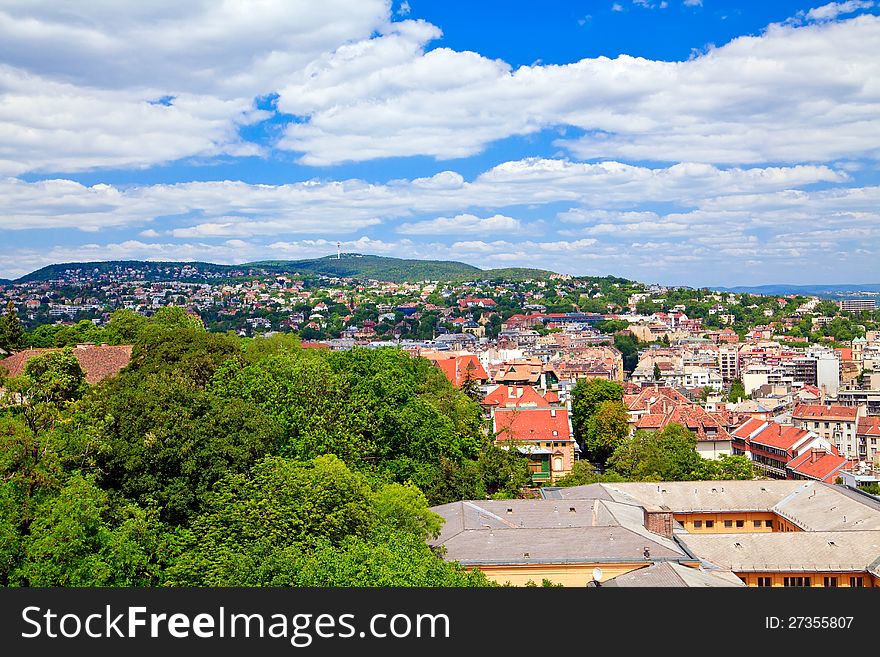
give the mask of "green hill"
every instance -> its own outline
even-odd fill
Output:
[[[341,257],[329,256],[316,259],[293,261],[261,261],[248,263],[242,266],[262,268],[279,273],[311,273],[332,276],[373,279],[397,282],[408,282],[426,280],[457,281],[495,279],[547,278],[551,273],[544,270],[515,268],[482,270],[474,266],[454,261],[406,259],[351,253],[342,253]]]
[[[111,261],[55,264],[47,266],[19,278],[15,282],[62,280],[69,281],[100,278],[129,279],[135,278],[153,281],[174,279],[188,282],[249,277],[273,274],[319,275],[399,282],[409,282],[427,280],[453,281],[496,280],[521,280],[531,278],[547,278],[552,272],[537,269],[511,268],[483,270],[471,265],[454,261],[406,259],[351,253],[343,253],[341,257],[333,256],[303,260],[271,260],[232,265],[196,262]]]

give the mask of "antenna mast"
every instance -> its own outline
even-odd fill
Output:
[[[337,260],[340,260],[341,258],[341,244],[338,240],[337,242]]]

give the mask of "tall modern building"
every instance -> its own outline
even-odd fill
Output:
[[[846,312],[853,312],[872,311],[876,309],[876,299],[845,299],[840,302],[841,311]]]

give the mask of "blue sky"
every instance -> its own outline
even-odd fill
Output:
[[[0,277],[14,277],[53,262],[116,259],[202,260],[227,263],[327,255],[342,241],[344,250],[404,257],[454,259],[482,266],[538,266],[574,274],[622,275],[649,282],[696,285],[783,283],[863,283],[880,281],[880,10],[873,0],[768,3],[685,0],[501,2],[347,0],[254,2],[157,0],[135,8],[94,0],[68,5],[46,0],[0,0],[0,241]]]

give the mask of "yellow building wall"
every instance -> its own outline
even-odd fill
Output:
[[[524,586],[530,581],[540,586],[543,580],[547,579],[556,584],[561,584],[567,587],[583,587],[593,580],[593,570],[598,567],[602,572],[601,582],[646,566],[645,562],[627,563],[549,564],[514,565],[482,566],[478,568],[491,580],[501,584],[509,583],[515,586]],[[472,566],[467,570],[473,570]]]
[[[758,587],[758,578],[771,578],[773,587],[784,587],[784,577],[811,577],[811,587],[823,588],[825,577],[837,577],[837,586],[843,588],[850,588],[850,577],[862,577],[864,587],[875,587],[880,586],[880,578],[875,577],[864,571],[861,572],[773,572],[767,573],[735,572],[749,587]]]
[[[765,533],[783,530],[782,526],[794,528],[788,531],[800,530],[772,512],[733,512],[731,513],[674,513],[675,519],[681,523],[689,533],[699,534],[704,533]],[[725,521],[732,521],[732,527],[725,527]],[[755,520],[760,521],[761,527],[754,527]],[[766,520],[772,521],[772,527],[766,527]],[[702,527],[696,527],[694,521],[701,521]],[[706,521],[712,521],[713,527],[706,527]],[[737,527],[736,525],[737,521],[742,521],[743,527]]]

